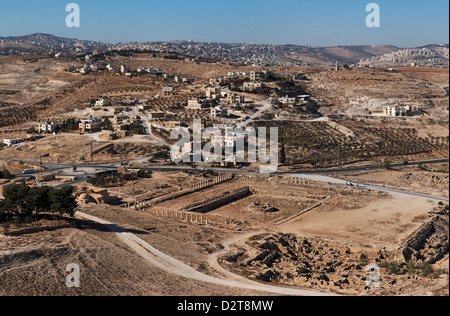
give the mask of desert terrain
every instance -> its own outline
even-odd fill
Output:
[[[83,74],[67,69],[84,67],[85,59],[44,55],[0,57],[0,135],[1,139],[20,138],[24,142],[0,148],[0,170],[6,169],[29,186],[74,186],[74,196],[78,204],[74,218],[39,217],[34,222],[5,214],[7,204],[0,204],[0,295],[77,295],[222,296],[289,295],[435,295],[448,296],[448,163],[428,161],[435,159],[448,159],[449,142],[448,117],[448,69],[410,67],[386,68],[310,66],[266,67],[270,75],[263,90],[242,92],[234,86],[250,81],[247,77],[227,79],[227,73],[251,72],[255,67],[233,62],[202,62],[147,53],[135,53],[128,56],[108,54],[103,62],[119,68],[125,64],[133,75],[104,70]],[[185,106],[194,98],[203,98],[212,78],[227,81],[227,90],[245,95],[246,102],[238,106],[226,105],[244,117],[256,116],[248,121],[249,126],[278,127],[284,157],[279,166],[280,174],[267,175],[257,171],[259,164],[247,162],[231,166],[172,162],[168,154],[171,128],[162,127],[164,123],[175,121],[189,127],[194,118],[202,118],[205,125],[242,123],[243,119],[211,117],[209,108],[189,111]],[[80,130],[79,121],[98,117],[102,124],[124,113],[142,123],[142,130],[109,129],[103,125],[93,132]],[[44,119],[60,123],[75,122],[71,130],[39,135],[34,129]],[[402,106],[412,104],[420,108],[419,114],[404,117],[387,116],[382,111],[388,106]],[[81,267],[81,287],[67,288],[65,267],[71,262]],[[308,93],[307,104],[288,106],[276,101],[288,94],[295,95]],[[380,269],[380,287],[367,286],[368,264],[377,264]],[[30,168],[40,173],[62,175],[71,179],[65,182],[51,177],[43,183],[36,175],[24,175],[23,171]],[[93,108],[96,101],[104,98],[118,105]],[[154,112],[164,112],[165,118],[158,120],[147,119]],[[175,88],[170,95],[161,95],[164,84]],[[323,172],[333,181],[312,179]],[[141,68],[151,68],[161,75],[136,71]],[[174,76],[192,79],[186,83],[176,82]],[[297,74],[305,75],[303,79],[290,79]],[[301,176],[312,173],[311,180]],[[261,101],[270,105],[261,109]],[[408,163],[426,161],[415,166]],[[140,105],[148,110],[137,110]]]

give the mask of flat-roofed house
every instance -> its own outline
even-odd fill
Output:
[[[231,93],[227,95],[227,103],[230,104],[238,104],[245,103],[245,96],[234,93]]]
[[[96,118],[89,118],[87,119],[82,119],[79,124],[79,127],[83,133],[86,132],[92,132],[99,131],[100,129],[100,121]]]
[[[279,102],[285,105],[295,105],[295,104],[297,100],[297,98],[295,97],[290,97],[286,95],[287,96],[279,98]]]
[[[174,91],[174,87],[169,85],[164,85],[162,88],[162,95],[165,96],[170,96]]]
[[[56,132],[59,126],[57,122],[51,121],[42,121],[44,122],[40,122],[37,126],[37,129],[39,133],[52,133]]]
[[[243,90],[246,91],[252,91],[265,86],[263,83],[259,82],[244,82],[243,86]]]
[[[209,102],[208,100],[196,99],[192,99],[188,101],[188,104],[187,109],[190,110],[201,110],[208,107],[210,103]]]
[[[3,142],[5,145],[10,146],[21,143],[24,141],[21,139],[15,138],[11,138],[9,139],[4,139]]]

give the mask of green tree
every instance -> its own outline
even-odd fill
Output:
[[[16,177],[10,173],[7,169],[4,169],[0,171],[0,179],[12,179]]]
[[[35,127],[32,127],[28,129],[27,132],[29,134],[34,134],[38,133]]]
[[[109,119],[110,118],[106,118],[102,121],[101,126],[101,127],[104,131],[105,130],[113,131],[114,129],[112,123]]]
[[[27,209],[31,211],[36,218],[42,212],[47,212],[50,208],[51,204],[49,198],[50,192],[55,189],[48,187],[33,187],[28,191],[28,195],[25,198],[25,204]]]
[[[65,131],[69,131],[76,130],[80,127],[79,126],[80,121],[73,118],[70,118],[66,120],[61,124],[60,130],[64,132]]]
[[[73,196],[74,188],[70,186],[69,187],[65,187],[61,189],[54,189],[50,191],[50,211],[53,213],[58,213],[60,218],[65,214],[66,214],[72,217],[74,216],[76,207],[78,206],[75,197]]]
[[[28,205],[25,198],[29,195],[30,187],[26,185],[11,185],[4,190],[5,206],[7,212],[14,216],[18,216],[22,218],[31,215],[32,211],[27,207]]]

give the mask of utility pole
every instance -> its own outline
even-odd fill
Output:
[[[341,146],[342,145],[338,144],[338,167],[342,166],[341,165]]]
[[[40,167],[41,167],[38,174],[38,184],[39,186],[41,179],[42,181],[42,164],[43,166],[42,161],[42,154],[40,154]]]

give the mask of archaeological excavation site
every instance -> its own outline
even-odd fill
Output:
[[[120,227],[120,232],[133,234],[145,253],[135,250],[138,255],[152,257],[168,274],[204,282],[219,288],[224,280],[234,280],[233,290],[224,292],[231,295],[277,294],[280,288],[295,296],[298,288],[304,290],[306,295],[329,295],[374,296],[397,295],[435,295],[444,291],[447,285],[446,268],[448,261],[448,214],[444,206],[435,200],[417,198],[360,187],[289,176],[230,174],[232,173],[152,172],[152,177],[108,185],[101,191],[88,184],[79,185],[75,194],[79,202],[78,212],[83,216],[76,216],[71,239],[80,234],[91,234],[104,239],[107,229],[102,234],[95,232],[104,220]],[[378,286],[370,286],[371,265],[376,265],[380,277]],[[187,287],[171,284],[181,295],[189,294]],[[111,247],[121,247],[114,237],[107,237]],[[130,286],[130,294],[137,290],[138,283]],[[433,210],[432,214],[423,214],[423,208]],[[83,261],[91,270],[93,262]],[[248,281],[252,286],[250,291],[244,286]],[[189,269],[196,271],[193,275],[186,274]],[[101,255],[94,251],[89,257]],[[205,295],[201,290],[194,295]],[[80,255],[77,250],[71,256]]]

